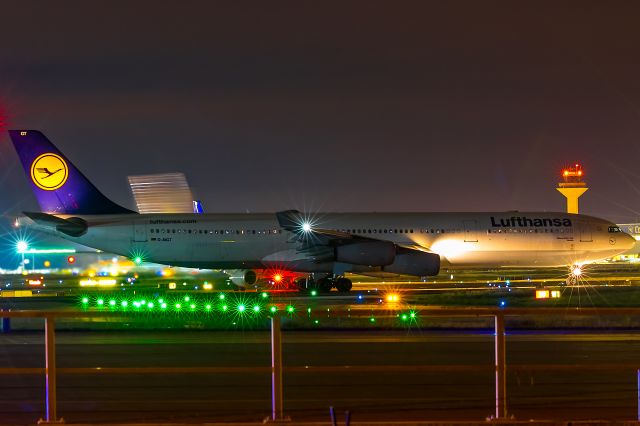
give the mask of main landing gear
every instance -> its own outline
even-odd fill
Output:
[[[328,293],[335,287],[339,293],[346,293],[350,291],[352,287],[352,283],[350,279],[343,277],[339,277],[329,275],[315,280],[313,276],[310,276],[306,278],[299,278],[295,283],[299,290],[304,291],[310,291],[315,290],[324,293]]]

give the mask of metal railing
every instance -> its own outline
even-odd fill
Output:
[[[282,359],[282,341],[281,316],[277,314],[271,316],[271,367],[96,367],[56,368],[56,347],[55,325],[56,319],[67,318],[127,317],[124,315],[111,312],[80,312],[0,311],[0,318],[43,318],[45,327],[45,368],[0,368],[0,375],[33,374],[44,374],[46,393],[46,418],[38,423],[60,423],[57,413],[57,374],[146,374],[171,373],[271,373],[272,402],[271,417],[273,421],[284,420],[283,372],[370,372],[380,370],[380,365],[355,366],[324,366],[284,367]],[[603,316],[640,315],[640,308],[431,308],[419,310],[421,317],[494,317],[495,375],[495,419],[505,419],[507,414],[506,358],[505,317],[526,315],[585,316]],[[450,372],[477,371],[489,367],[474,365],[448,365],[424,366],[383,366],[388,371],[409,372],[452,371]],[[640,362],[630,364],[589,364],[589,369],[601,371],[624,370],[635,369],[638,376],[638,420],[640,420]],[[511,371],[521,371],[578,370],[585,368],[580,365],[521,365],[509,365]],[[348,315],[352,317],[369,317],[370,311],[349,310]]]

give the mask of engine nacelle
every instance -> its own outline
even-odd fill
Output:
[[[404,274],[418,276],[434,276],[439,273],[440,265],[440,257],[438,254],[422,252],[412,252],[410,253],[401,253],[396,255],[393,263],[383,267],[383,271],[400,274]]]
[[[396,247],[394,243],[386,241],[368,241],[338,246],[335,249],[335,260],[338,262],[347,263],[356,265],[379,266],[392,265],[396,256]]]
[[[257,281],[257,273],[253,270],[229,270],[225,272],[229,273],[229,280],[235,285],[241,287],[253,286]]]

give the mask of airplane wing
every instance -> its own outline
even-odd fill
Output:
[[[356,242],[362,242],[385,241],[380,239],[371,238],[333,230],[316,228],[306,223],[301,213],[296,210],[289,210],[276,213],[277,218],[279,223],[282,228],[294,234],[298,241],[304,244],[302,246],[335,246],[348,244]]]
[[[292,233],[294,238],[298,243],[297,252],[317,262],[329,262],[333,261],[361,265],[384,267],[382,269],[400,273],[409,273],[415,275],[435,275],[439,269],[440,257],[420,246],[399,245],[389,240],[372,238],[333,230],[316,228],[305,222],[303,215],[297,210],[289,210],[276,213],[279,224],[284,229]],[[420,273],[414,274],[415,270]]]

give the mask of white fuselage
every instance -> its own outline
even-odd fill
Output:
[[[333,213],[316,215],[313,225],[319,229],[337,230],[359,236],[391,241],[399,245],[434,252],[440,255],[443,267],[456,268],[483,267],[540,267],[561,266],[593,261],[614,256],[632,247],[635,240],[627,234],[613,230],[614,223],[588,216],[560,213],[501,212],[497,213]],[[144,261],[177,266],[218,269],[280,267],[302,272],[330,272],[333,266],[332,262],[316,263],[297,250],[297,242],[294,233],[281,229],[275,214],[127,214],[123,215],[79,216],[89,224],[87,232],[79,237],[71,237],[44,225],[33,225],[38,229],[90,247],[130,257],[141,256]],[[377,268],[353,265],[350,272],[375,272]]]

